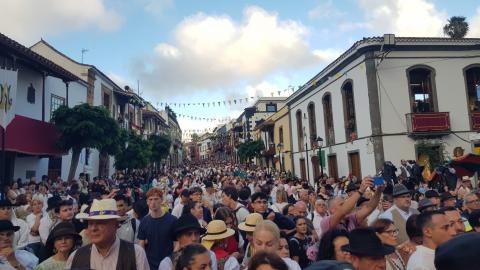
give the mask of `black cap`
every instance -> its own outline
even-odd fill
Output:
[[[480,249],[478,248],[480,245],[480,233],[477,232],[473,233],[466,233],[455,237],[440,246],[436,249],[434,263],[437,270],[467,270],[474,269],[480,265]]]
[[[440,194],[435,190],[427,190],[425,193],[425,197],[428,198],[440,198]]]

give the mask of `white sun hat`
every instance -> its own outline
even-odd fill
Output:
[[[82,216],[81,219],[88,220],[99,220],[116,219],[120,219],[120,217],[117,213],[117,209],[116,202],[114,199],[106,199],[98,200],[94,199],[92,205],[88,214],[88,216]]]

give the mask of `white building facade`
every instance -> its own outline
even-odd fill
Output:
[[[480,56],[480,39],[414,38],[404,38],[387,35],[385,37],[369,38],[356,42],[353,46],[288,98],[287,103],[289,107],[291,120],[292,156],[294,163],[294,174],[313,183],[319,176],[319,157],[317,143],[318,138],[323,138],[322,149],[325,154],[324,172],[333,177],[346,176],[350,174],[360,177],[376,174],[387,160],[399,165],[400,160],[425,160],[426,152],[432,153],[437,152],[440,159],[446,160],[453,156],[454,149],[462,149],[467,153],[475,151],[480,145],[478,133],[480,126]],[[426,159],[436,158],[431,156]]]

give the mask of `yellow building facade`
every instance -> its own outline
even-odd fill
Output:
[[[271,121],[274,123],[273,127],[274,131],[273,133],[274,141],[276,148],[275,168],[282,171],[289,172],[293,172],[292,155],[292,151],[290,125],[289,111],[288,106],[284,106],[271,116],[267,118],[267,121]],[[278,148],[279,144],[283,147]]]

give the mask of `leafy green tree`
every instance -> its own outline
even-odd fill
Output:
[[[59,148],[65,151],[72,150],[72,158],[68,178],[69,181],[73,179],[78,164],[81,151],[84,148],[95,148],[106,154],[114,154],[120,149],[113,146],[119,140],[120,133],[118,125],[114,119],[110,117],[109,111],[102,106],[94,106],[84,103],[71,108],[62,106],[53,112],[52,120],[60,134],[57,144]]]
[[[262,150],[266,149],[265,148],[264,142],[261,140],[258,140],[254,141],[249,141],[242,143],[238,146],[238,154],[240,159],[249,163],[252,158],[260,156]]]
[[[127,169],[140,169],[144,168],[148,166],[150,162],[152,153],[151,148],[150,141],[142,139],[142,136],[136,134],[132,132],[130,132],[126,141],[126,144],[124,145],[122,150],[118,152],[115,156],[115,167],[120,170]]]
[[[151,161],[154,162],[158,162],[167,157],[169,153],[169,152],[172,142],[169,136],[165,135],[153,135],[149,137],[151,148],[152,155],[151,153]]]
[[[466,23],[466,18],[461,16],[452,16],[448,21],[448,22],[443,28],[443,33],[447,35],[454,39],[457,39],[465,37],[469,29],[469,26],[467,21]]]

